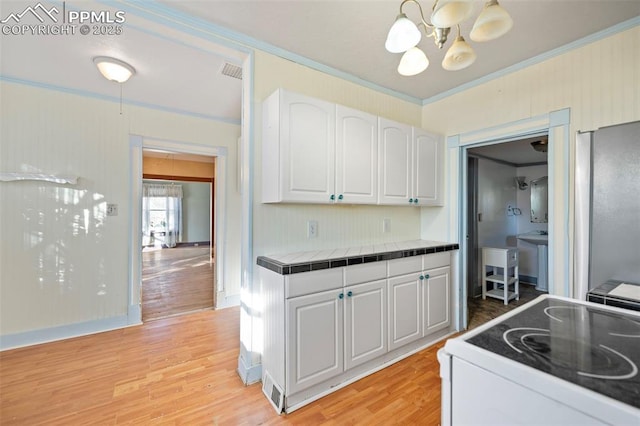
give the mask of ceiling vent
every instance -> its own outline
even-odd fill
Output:
[[[224,64],[221,70],[221,74],[224,75],[241,80],[242,80],[242,67],[232,64],[228,63],[224,63]]]

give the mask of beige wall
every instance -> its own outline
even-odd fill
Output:
[[[0,183],[0,336],[80,323],[117,324],[112,319],[126,317],[128,308],[128,291],[130,212],[130,159],[129,136],[133,134],[151,138],[227,147],[229,158],[227,170],[228,261],[229,280],[225,286],[229,294],[239,293],[240,245],[240,198],[235,188],[236,142],[240,132],[240,126],[125,105],[121,116],[118,104],[105,101],[11,83],[1,82],[0,172],[70,173],[80,177],[77,185],[61,185],[30,181]],[[106,216],[106,202],[119,205],[119,216]]]
[[[254,103],[255,107],[254,192],[254,220],[253,224],[254,256],[297,251],[344,247],[388,241],[420,238],[420,209],[403,207],[327,205],[261,204],[261,175],[262,101],[278,88],[282,88],[354,108],[419,127],[421,106],[407,102],[268,54],[257,51],[255,57]],[[311,219],[318,221],[318,237],[309,241],[306,235],[306,222]],[[392,232],[382,234],[382,218],[390,218]]]
[[[559,160],[555,165],[557,195],[561,196],[561,188],[569,184],[569,224],[558,220],[556,231],[561,235],[569,235],[571,248],[573,244],[573,187],[575,135],[577,131],[585,131],[640,119],[640,32],[639,26],[494,80],[431,104],[425,105],[422,111],[422,127],[448,136],[470,132],[542,115],[569,107],[571,115],[569,138],[569,183],[565,177],[566,173],[562,146],[552,146],[553,153]],[[458,210],[457,195],[459,191],[458,172],[458,160],[453,150],[447,150],[447,181],[450,197],[442,210],[423,210],[421,222],[422,235],[440,239],[459,238],[450,220]]]

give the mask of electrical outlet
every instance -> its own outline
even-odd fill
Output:
[[[391,220],[388,218],[384,218],[383,221],[383,233],[387,233],[391,232]]]
[[[118,216],[118,205],[116,204],[107,203],[106,215],[109,216]]]
[[[316,238],[318,235],[318,222],[315,220],[311,220],[307,222],[307,238],[311,239],[312,238]]]

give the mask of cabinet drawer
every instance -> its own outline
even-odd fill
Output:
[[[501,267],[512,267],[518,264],[518,248],[497,248],[483,247],[482,252],[483,260],[486,265],[491,265]]]
[[[445,253],[440,253],[427,255],[423,256],[423,269],[426,270],[444,266],[450,266],[450,252],[443,252]]]
[[[386,278],[387,270],[387,261],[380,261],[365,264],[349,266],[344,269],[344,280],[345,286],[382,279]]]
[[[390,277],[412,273],[422,271],[422,256],[414,256],[405,258],[390,260],[388,262],[388,276]]]
[[[334,268],[323,270],[287,275],[285,278],[285,298],[290,298],[338,288],[343,287],[343,268]]]

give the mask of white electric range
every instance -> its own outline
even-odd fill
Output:
[[[576,300],[544,295],[457,338],[450,339],[438,353],[442,383],[442,425],[472,424],[477,425],[519,424],[540,425],[640,425],[640,313]]]

